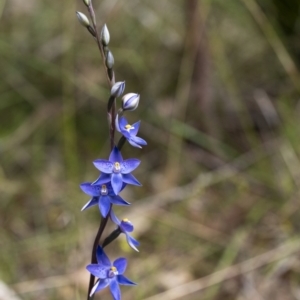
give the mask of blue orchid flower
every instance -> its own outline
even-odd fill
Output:
[[[110,217],[113,222],[117,225],[119,230],[126,235],[126,239],[129,246],[136,251],[139,252],[139,250],[135,247],[139,246],[139,242],[131,236],[128,234],[134,230],[134,227],[131,222],[127,219],[122,219],[122,221],[119,220],[114,213],[112,209],[110,212]]]
[[[136,136],[138,132],[140,125],[140,121],[137,122],[132,125],[129,124],[125,117],[121,117],[120,120],[117,114],[115,125],[116,123],[116,128],[126,139],[133,147],[143,148],[141,147],[148,144],[147,143],[144,139]]]
[[[135,185],[140,186],[140,182],[130,173],[139,166],[140,160],[134,158],[123,160],[121,153],[116,146],[115,146],[111,152],[108,160],[102,159],[95,160],[94,163],[95,167],[102,172],[101,176],[92,184],[102,184],[110,182],[114,192],[117,195],[122,189],[123,183]]]
[[[98,246],[96,254],[97,260],[97,264],[89,264],[86,268],[91,274],[98,278],[95,284],[90,293],[90,297],[99,291],[103,289],[108,286],[112,295],[114,300],[121,300],[121,293],[120,289],[119,284],[124,285],[130,285],[132,286],[137,285],[122,274],[125,272],[127,265],[127,260],[124,258],[119,258],[115,260],[112,264],[102,248],[102,247]]]
[[[107,217],[108,214],[112,204],[124,206],[130,205],[130,203],[126,201],[119,196],[115,194],[110,183],[100,185],[96,185],[89,182],[85,182],[80,185],[80,189],[81,188],[83,192],[92,197],[83,207],[81,210],[82,211],[92,206],[97,205],[99,206],[99,209],[103,217]],[[122,190],[125,186],[125,183],[122,188]]]

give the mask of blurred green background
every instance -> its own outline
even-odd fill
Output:
[[[299,221],[300,153],[300,97],[300,2],[296,0],[190,0],[182,1],[93,0],[99,28],[106,22],[111,35],[110,48],[115,58],[116,80],[126,80],[126,92],[136,92],[142,95],[138,110],[126,115],[131,122],[142,119],[140,135],[148,141],[148,146],[141,150],[124,145],[123,157],[139,157],[143,162],[134,174],[143,184],[142,188],[128,187],[122,194],[133,206],[116,210],[119,217],[129,217],[136,227],[134,236],[141,241],[140,253],[133,253],[122,238],[106,248],[111,259],[124,255],[130,260],[126,275],[140,284],[136,287],[122,287],[123,299],[171,300],[175,299],[204,300],[300,299],[300,225]],[[99,213],[97,208],[79,212],[89,198],[79,190],[79,183],[96,179],[98,172],[91,163],[94,159],[107,157],[109,152],[106,106],[109,93],[101,57],[94,41],[86,30],[77,22],[75,11],[87,12],[81,1],[0,0],[0,158],[0,300],[85,299],[89,275],[85,268],[89,262],[92,243],[99,223]],[[98,294],[95,299],[112,299],[107,290]],[[3,296],[5,285],[19,296]]]

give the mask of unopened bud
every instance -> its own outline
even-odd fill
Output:
[[[114,64],[114,58],[111,52],[112,51],[108,51],[107,53],[106,60],[106,65],[108,69],[112,69]]]
[[[88,7],[90,5],[91,1],[92,0],[83,0],[84,4]]]
[[[131,111],[135,110],[138,106],[140,97],[140,95],[135,93],[129,93],[125,95],[124,95],[122,99],[122,109],[124,110]]]
[[[77,16],[78,19],[82,26],[83,25],[85,27],[89,27],[90,25],[90,23],[86,15],[80,12],[76,12]]]
[[[102,28],[100,35],[101,41],[103,44],[103,45],[107,46],[109,43],[110,39],[110,35],[107,27],[105,23],[104,26]]]
[[[125,81],[121,82],[116,82],[111,89],[111,96],[118,97],[119,97],[123,94],[125,87]]]

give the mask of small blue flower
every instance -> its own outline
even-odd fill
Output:
[[[132,125],[129,124],[125,117],[121,117],[120,120],[117,114],[115,125],[116,123],[116,128],[127,140],[131,145],[135,147],[142,148],[141,146],[147,145],[147,142],[143,139],[139,137],[136,136],[138,132],[140,125],[140,121],[137,122]]]
[[[110,212],[110,217],[113,222],[117,225],[120,231],[126,235],[126,239],[129,246],[138,252],[140,251],[135,247],[139,246],[139,242],[128,234],[134,230],[134,226],[132,224],[128,219],[124,219],[121,221],[117,218],[112,209]]]
[[[98,278],[99,278],[92,289],[90,295],[90,297],[97,292],[103,289],[108,286],[112,295],[114,300],[121,300],[121,294],[119,284],[124,285],[135,285],[137,284],[128,279],[123,275],[121,275],[125,272],[127,265],[127,260],[124,258],[119,258],[115,260],[112,264],[102,248],[102,247],[98,246],[96,255],[98,264],[89,264],[86,268],[91,274]]]
[[[114,192],[116,195],[122,190],[123,183],[135,185],[140,186],[141,184],[139,182],[130,172],[137,168],[140,164],[140,160],[134,158],[123,160],[121,153],[116,146],[115,146],[110,155],[109,160],[101,159],[95,160],[94,163],[95,167],[102,172],[101,176],[92,184],[102,184],[110,182]]]
[[[112,187],[110,183],[99,185],[95,185],[89,182],[85,182],[80,185],[80,189],[81,188],[83,192],[92,197],[93,198],[89,200],[89,202],[84,205],[81,211],[82,211],[90,207],[98,204],[101,213],[104,218],[108,215],[110,208],[112,204],[119,205],[128,205],[130,204],[119,196],[114,193]],[[122,187],[123,188],[125,187],[125,183]]]

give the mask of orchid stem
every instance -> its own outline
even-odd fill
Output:
[[[109,215],[105,218],[102,217],[101,220],[97,234],[94,241],[91,259],[91,263],[97,263],[97,256],[96,258],[97,247],[99,243],[101,237],[107,223],[109,216]],[[95,276],[91,274],[90,277],[88,292],[87,300],[92,300],[94,296],[90,297],[90,293],[94,285]]]
[[[110,87],[112,87],[115,83],[115,77],[114,72],[112,68],[108,68],[105,63],[106,59],[105,49],[102,43],[96,26],[96,22],[95,13],[93,7],[91,0],[88,9],[92,22],[92,26],[91,26],[95,33],[94,37],[96,41],[101,54],[103,63],[105,68],[107,80]],[[111,151],[114,147],[115,126],[116,108],[116,103],[115,99],[110,97],[108,107],[108,121],[110,141],[110,145]],[[102,218],[94,241],[91,258],[91,264],[97,263],[97,258],[96,256],[97,248],[100,242],[100,240],[106,226],[109,217],[109,213],[106,218]],[[93,296],[90,297],[90,294],[95,282],[95,276],[91,274],[90,277],[87,300],[92,300]]]

